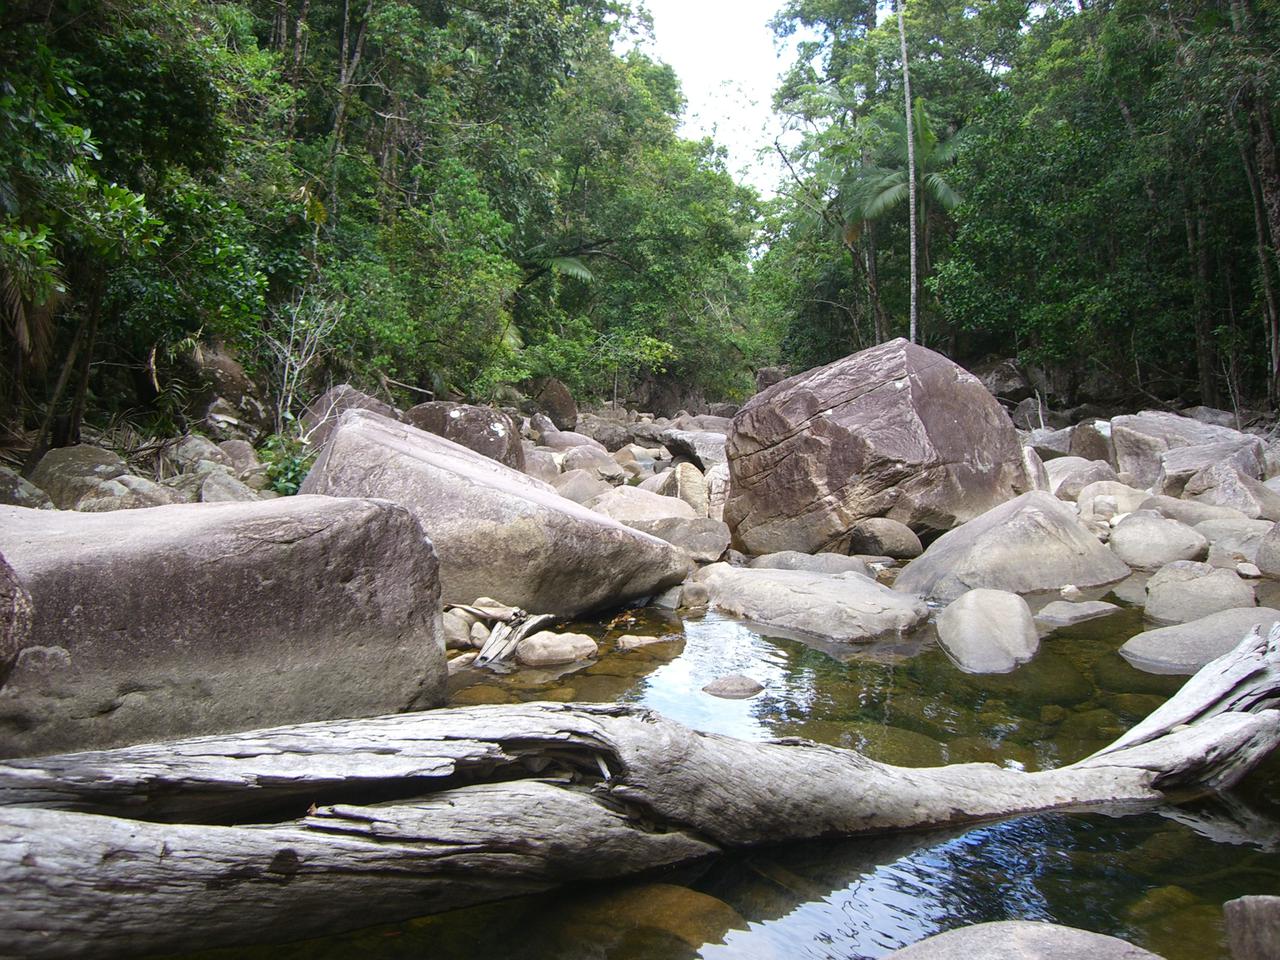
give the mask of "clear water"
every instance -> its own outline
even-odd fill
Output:
[[[1280,892],[1280,760],[1228,797],[1196,806],[1134,816],[1057,813],[1024,817],[947,832],[796,845],[732,855],[639,881],[559,891],[283,947],[209,952],[206,957],[378,959],[503,957],[512,960],[637,960],[879,957],[936,932],[972,923],[1005,919],[1049,920],[1123,937],[1173,960],[1226,960],[1220,905],[1238,895]],[[1184,679],[1140,673],[1116,654],[1120,643],[1143,628],[1136,609],[1048,635],[1036,659],[1009,675],[982,678],[958,672],[926,631],[908,643],[864,648],[835,647],[776,637],[713,614],[686,620],[649,609],[629,612],[610,622],[565,625],[597,636],[602,656],[588,667],[564,671],[466,672],[453,680],[452,705],[540,700],[638,703],[695,728],[751,739],[795,735],[860,750],[876,759],[908,766],[982,760],[1033,770],[1068,764],[1107,744],[1174,692]],[[721,700],[700,692],[705,683],[730,673],[743,673],[763,683],[766,692],[750,700]],[[616,649],[616,639],[628,633],[667,637],[667,641],[627,653]]]

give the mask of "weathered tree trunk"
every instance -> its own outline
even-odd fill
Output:
[[[623,876],[740,847],[818,837],[855,836],[954,824],[1058,808],[1127,804],[1144,809],[1178,795],[1228,787],[1237,781],[1279,742],[1280,626],[1264,640],[1255,633],[1191,679],[1177,696],[1109,748],[1062,769],[1028,774],[983,763],[913,770],[876,763],[851,752],[798,740],[752,743],[692,731],[646,710],[622,706],[539,704],[474,708],[304,725],[81,754],[7,761],[0,772],[0,955],[25,957],[126,956],[319,935],[539,890],[567,881]]]

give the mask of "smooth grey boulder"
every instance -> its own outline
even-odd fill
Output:
[[[525,454],[518,427],[509,415],[491,407],[442,401],[432,401],[414,406],[405,411],[401,419],[416,428],[441,436],[514,469],[523,471],[525,467]]]
[[[619,450],[630,442],[631,434],[624,423],[617,419],[589,413],[580,413],[574,430],[595,440],[611,452]]]
[[[200,461],[205,460],[229,467],[233,467],[233,462],[228,454],[215,442],[198,434],[188,434],[165,450],[165,457],[173,462],[181,471],[193,470]]]
[[[1076,499],[1081,520],[1108,520],[1115,516],[1131,513],[1139,509],[1150,497],[1149,492],[1132,487],[1117,481],[1103,481],[1092,482],[1081,489]]]
[[[725,433],[702,430],[686,430],[674,429],[664,431],[660,436],[661,441],[674,456],[686,456],[705,473],[717,465],[727,463],[726,444],[726,437]]]
[[[1050,490],[1049,477],[1042,458],[1032,448],[1023,446],[1023,464],[1028,480],[1028,489],[1045,490]]]
[[[561,474],[560,462],[552,451],[536,447],[530,444],[524,448],[525,463],[524,472],[538,480],[548,483],[554,483],[555,479]]]
[[[517,645],[515,655],[518,662],[526,666],[536,667],[557,665],[590,659],[598,655],[598,646],[592,638],[583,634],[540,631],[522,639]]]
[[[1110,536],[1110,546],[1120,560],[1132,568],[1153,570],[1178,560],[1202,560],[1208,554],[1209,540],[1191,527],[1174,520],[1168,519],[1153,511],[1138,511],[1127,516],[1116,525]]]
[[[967,592],[950,603],[938,616],[936,622],[939,643],[962,671],[977,674],[1007,673],[1033,657],[1039,648],[1038,632],[1026,601],[1018,595],[998,590],[976,589]]]
[[[1160,956],[1118,938],[1045,922],[1019,921],[999,921],[964,927],[933,936],[886,955],[884,960],[1087,960],[1163,960]]]
[[[1045,466],[1049,479],[1050,491],[1063,500],[1076,501],[1083,489],[1096,482],[1102,481],[1119,482],[1116,472],[1106,461],[1085,461],[1075,457],[1068,456],[1047,462]]]
[[[1280,523],[1278,523],[1265,535],[1259,543],[1254,562],[1264,576],[1275,579],[1280,579]]]
[[[860,520],[885,515],[918,531],[951,529],[1030,488],[1020,442],[1006,413],[976,378],[938,353],[897,339],[786,380],[753,397],[735,417],[727,446],[733,487],[724,514],[741,549],[758,554],[790,549],[805,552],[840,548],[851,527]]]
[[[363,409],[395,421],[401,420],[402,413],[386,403],[360,391],[348,384],[340,384],[326,391],[307,406],[301,418],[303,439],[315,450],[326,443],[330,434],[346,411],[352,409]]]
[[[1069,455],[1095,461],[1099,460],[1107,462],[1112,466],[1116,467],[1116,456],[1110,420],[1091,418],[1076,424],[1072,432]]]
[[[200,501],[206,503],[231,502],[250,502],[258,499],[257,493],[247,485],[228,473],[213,471],[208,474],[200,488]]]
[[[113,452],[87,444],[52,449],[42,457],[29,478],[32,484],[45,492],[55,506],[62,510],[75,510],[81,498],[92,494],[100,482],[122,476],[129,471],[124,460]]]
[[[564,451],[581,446],[591,446],[607,453],[604,445],[592,438],[577,432],[557,429],[553,422],[545,414],[535,414],[530,421],[530,426],[542,445],[556,451]]]
[[[1183,623],[1225,610],[1250,607],[1256,604],[1254,588],[1239,577],[1235,570],[1213,567],[1208,564],[1191,561],[1176,561],[1163,567],[1147,581],[1144,613],[1147,618],[1160,623]]]
[[[1232,508],[1186,500],[1161,495],[1148,498],[1138,505],[1138,509],[1147,510],[1154,510],[1165,516],[1193,527],[1204,521],[1231,519],[1247,519],[1243,513]]]
[[[804,554],[794,551],[784,551],[753,558],[747,566],[756,569],[800,570],[816,573],[829,574],[852,572],[872,578],[872,574],[866,563],[858,557],[824,553],[814,555]]]
[[[44,491],[23,477],[17,472],[6,466],[0,465],[0,505],[20,506],[35,509],[54,509],[54,503]]]
[[[589,471],[578,469],[574,469],[558,475],[550,483],[560,495],[577,503],[583,504],[614,489],[612,485],[600,479]]]
[[[1263,474],[1263,442],[1258,438],[1242,434],[1238,440],[1225,441],[1175,448],[1161,454],[1161,470],[1154,487],[1160,494],[1176,497],[1181,495],[1190,479],[1205,468],[1220,464],[1228,464],[1247,476],[1259,479]]]
[[[1245,475],[1229,463],[1221,463],[1206,468],[1194,475],[1186,484],[1183,496],[1201,502],[1238,510],[1250,519],[1263,519],[1280,522],[1280,494],[1267,487],[1260,481]]]
[[[708,517],[710,513],[709,493],[706,479],[701,471],[692,463],[682,462],[655,478],[654,484],[647,488],[661,495],[678,498],[689,504],[697,517]]]
[[[1057,430],[1036,428],[1032,430],[1026,442],[1026,446],[1030,447],[1045,463],[1050,460],[1067,456],[1071,454],[1071,441],[1074,427],[1067,427]]]
[[[704,568],[694,578],[707,587],[710,604],[726,613],[762,625],[806,633],[840,642],[870,641],[884,637],[901,638],[926,618],[929,610],[918,598],[891,590],[858,573],[824,574],[802,571],[734,567],[721,562]]]
[[[898,577],[893,588],[948,603],[973,588],[991,588],[1021,594],[1060,589],[1068,584],[1084,588],[1106,585],[1125,578],[1131,571],[1078,520],[1072,508],[1047,492],[1032,491],[1004,504],[940,537],[918,558],[910,562]]]
[[[1120,648],[1120,654],[1134,666],[1148,672],[1192,675],[1206,664],[1233,650],[1256,625],[1265,629],[1280,621],[1280,610],[1264,607],[1248,607],[1217,612],[1195,620],[1150,630],[1135,635]]]
[[[145,478],[129,474],[124,474],[109,480],[102,481],[79,499],[75,509],[86,512],[107,512],[116,510],[135,509],[167,505],[179,502],[179,497],[168,488]]]
[[[69,751],[323,719],[364,716],[437,706],[443,702],[445,677],[436,556],[422,529],[406,509],[383,501],[293,497],[263,503],[180,505],[99,514],[0,507],[0,550],[32,600],[34,615],[29,639],[0,690],[0,756],[14,756]]]
[[[443,599],[451,603],[466,603],[484,595],[536,613],[574,615],[655,593],[684,579],[688,558],[671,546],[560,496],[549,486],[445,439],[364,411],[349,411],[340,422],[329,445],[304,481],[303,492],[347,496],[378,496],[404,504],[421,523],[440,555]]]
[[[583,470],[600,480],[612,483],[622,483],[626,477],[626,472],[616,460],[601,448],[585,445],[580,445],[568,448],[564,452],[562,468],[565,472]]]
[[[1240,519],[1236,520],[1209,520],[1196,525],[1196,531],[1207,538],[1210,544],[1207,562],[1214,566],[1233,568],[1240,563],[1255,563],[1258,550],[1263,539],[1276,524],[1269,521]]]
[[[577,404],[568,387],[557,378],[541,378],[530,384],[530,396],[557,429],[571,431],[576,428],[578,413]]]
[[[708,496],[708,516],[713,519],[723,520],[725,506],[730,494],[730,472],[727,463],[716,465],[705,473]]]
[[[218,448],[225,456],[237,475],[242,478],[247,474],[260,466],[260,462],[254,447],[246,441],[238,439],[229,439],[217,444]]]
[[[850,529],[846,548],[850,554],[888,557],[900,560],[911,560],[923,553],[923,547],[918,536],[906,525],[886,517],[875,517],[858,521]]]
[[[735,674],[717,678],[706,685],[701,689],[707,694],[724,699],[748,699],[760,693],[765,689],[758,681],[740,674]]]
[[[1251,895],[1237,898],[1224,904],[1223,908],[1227,940],[1233,960],[1275,960],[1280,942],[1280,897],[1269,895]]]
[[[31,597],[3,556],[0,554],[0,676],[6,675],[20,652],[30,641],[33,614]]]
[[[728,528],[723,522],[706,517],[686,518],[668,517],[659,519],[624,521],[628,526],[663,540],[685,551],[697,563],[709,563],[719,560],[724,554],[729,545],[730,535]]]
[[[1035,614],[1034,618],[1037,623],[1050,628],[1064,627],[1112,615],[1122,609],[1116,605],[1102,601],[1081,601],[1077,602],[1058,600],[1049,603]]]
[[[1221,442],[1237,442],[1243,435],[1234,430],[1198,422],[1192,419],[1161,411],[1144,411],[1139,414],[1113,417],[1111,431],[1116,453],[1116,467],[1118,471],[1132,475],[1135,486],[1151,487],[1156,483],[1162,470],[1162,455],[1174,448]]]
[[[694,519],[696,515],[692,507],[678,497],[666,496],[636,487],[615,487],[585,503],[588,508],[623,523],[630,523],[638,521],[651,521],[669,518]]]

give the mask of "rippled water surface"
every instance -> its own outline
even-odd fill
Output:
[[[1123,937],[1174,960],[1224,960],[1221,903],[1243,894],[1280,893],[1280,763],[1273,762],[1231,796],[1198,806],[1134,815],[1048,813],[940,833],[797,845],[730,856],[635,882],[566,890],[290,946],[209,953],[211,957],[354,958],[364,959],[504,957],[514,960],[675,960],[679,958],[874,958],[945,929],[988,920],[1045,919]],[[601,657],[588,667],[566,671],[467,672],[453,680],[453,705],[534,700],[629,702],[650,707],[689,726],[752,740],[793,735],[857,749],[881,761],[917,766],[981,760],[1034,770],[1070,763],[1109,743],[1175,691],[1184,678],[1141,674],[1115,653],[1124,640],[1143,628],[1138,610],[1049,634],[1035,660],[1007,676],[975,677],[958,672],[926,631],[908,643],[853,649],[772,636],[713,614],[683,620],[651,609],[623,614],[610,623],[572,625],[600,640]],[[766,692],[749,700],[721,700],[700,692],[709,681],[735,672],[763,683]],[[665,641],[631,652],[618,651],[614,642],[625,633],[664,637]]]

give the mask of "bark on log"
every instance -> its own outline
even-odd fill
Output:
[[[0,957],[128,956],[319,935],[543,889],[571,880],[624,876],[738,847],[818,837],[853,836],[946,825],[1045,810],[1131,803],[1144,809],[1187,791],[1227,788],[1279,742],[1280,626],[1264,639],[1255,634],[1193,678],[1175,698],[1111,747],[1056,771],[1025,773],[982,763],[910,770],[877,763],[854,753],[797,739],[751,743],[690,730],[649,711],[623,706],[540,704],[472,708],[304,725],[72,755],[12,760],[0,767]]]

